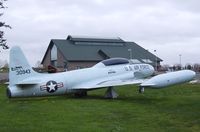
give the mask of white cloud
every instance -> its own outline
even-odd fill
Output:
[[[198,26],[200,22],[200,10],[198,6],[200,2],[196,0],[185,1],[179,0],[153,0],[149,1],[143,0],[138,1],[136,0],[78,0],[42,0],[44,1],[36,0],[19,0],[11,1],[11,0],[6,3],[9,8],[5,11],[4,19],[14,28],[6,32],[6,35],[10,46],[16,45],[20,45],[31,62],[33,66],[37,60],[41,60],[48,45],[51,39],[65,39],[69,34],[78,35],[101,36],[118,36],[123,39],[135,42],[147,49],[157,49],[158,54],[164,61],[164,63],[177,63],[178,59],[178,54],[183,54],[183,63],[192,62],[190,63],[200,62],[197,56],[200,56],[198,44],[200,39],[200,27]],[[0,54],[7,57],[9,53],[5,52]]]

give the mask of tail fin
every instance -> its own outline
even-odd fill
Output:
[[[37,74],[32,68],[29,64],[22,51],[19,47],[15,46],[16,47],[12,47],[10,51],[10,55],[9,68],[9,85],[13,85],[18,83],[18,82],[23,80],[28,77],[33,76]]]

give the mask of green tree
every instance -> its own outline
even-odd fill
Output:
[[[0,47],[2,47],[2,49],[8,49],[9,48],[7,44],[7,41],[4,37],[4,31],[1,29],[6,28],[10,28],[11,30],[11,26],[6,24],[5,22],[0,21]],[[4,6],[4,2],[8,0],[0,0],[0,9],[1,11],[6,8],[8,7]],[[0,11],[0,18],[3,14],[2,11],[1,13]]]

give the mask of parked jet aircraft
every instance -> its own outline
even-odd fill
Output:
[[[87,95],[87,91],[102,88],[108,87],[108,89],[105,96],[111,98],[117,97],[117,95],[114,91],[112,87],[115,86],[125,85],[132,84],[139,84],[139,91],[144,93],[144,88],[149,87],[156,88],[160,88],[171,85],[175,84],[182,83],[192,80],[195,76],[195,72],[189,70],[185,70],[163,74],[150,78],[154,72],[154,68],[148,64],[131,64],[127,59],[121,58],[116,58],[104,60],[90,68],[88,68],[58,73],[47,74],[43,73],[38,73],[33,70],[28,63],[23,53],[19,47],[13,47],[10,52],[9,85],[7,91],[7,95],[9,98],[14,97],[21,97],[42,96],[57,95],[61,95],[69,93],[73,93],[76,95],[82,96]]]

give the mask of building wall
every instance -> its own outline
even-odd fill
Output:
[[[51,64],[50,59],[50,49],[48,49],[47,53],[43,61],[43,66],[46,67]]]
[[[56,52],[58,53],[57,66],[55,67],[59,69],[59,71],[72,70],[86,68],[91,67],[97,63],[99,62],[87,62],[89,61],[83,62],[80,61],[72,62],[65,60],[64,56],[62,55],[60,51]]]
[[[57,66],[56,67],[58,68],[65,69],[65,65],[66,61],[64,58],[64,57],[58,49],[57,56],[58,56],[57,61]]]
[[[45,57],[43,62],[43,66],[46,68],[49,66],[47,65],[52,65],[51,58],[51,51],[50,47],[47,51],[47,53]],[[57,55],[56,66],[55,67],[59,68],[63,68],[64,66],[64,58],[60,52],[58,50]]]
[[[57,59],[57,66],[55,66],[58,70],[59,71],[72,70],[86,68],[91,67],[97,63],[99,62],[83,62],[79,61],[73,62],[68,62],[67,59],[66,61],[64,57],[58,49],[57,56],[58,56]],[[51,60],[51,49],[48,49],[47,53],[44,59],[43,64],[44,68],[46,68],[50,65],[52,65]]]

